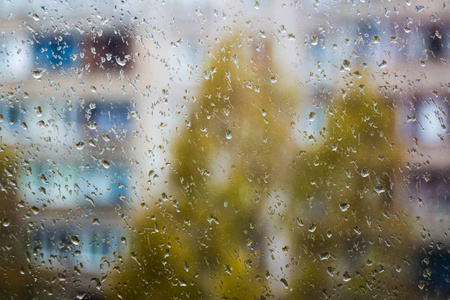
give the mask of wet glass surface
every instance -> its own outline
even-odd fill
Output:
[[[200,1],[26,1],[0,2],[0,213],[0,289],[6,299],[446,299],[450,293],[449,106],[450,14],[445,0],[424,3],[408,1],[270,1],[266,0]]]

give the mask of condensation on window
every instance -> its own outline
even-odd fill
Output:
[[[424,3],[409,1],[346,1],[328,0],[300,1],[238,0],[120,1],[116,0],[80,1],[21,0],[0,2],[0,206],[0,289],[7,299],[411,299],[446,299],[450,293],[449,107],[449,12],[445,0]]]

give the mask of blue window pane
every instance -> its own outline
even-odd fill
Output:
[[[77,66],[76,54],[78,53],[78,44],[76,39],[72,36],[67,36],[57,35],[55,36],[41,36],[37,37],[34,46],[34,54],[37,67],[49,69],[58,69],[62,68],[66,69]]]
[[[96,124],[96,126],[98,133],[107,133],[111,132],[118,136],[123,136],[126,132],[130,126],[129,111],[130,111],[126,101],[125,103],[121,102],[113,103],[98,102],[94,104],[95,108],[91,109],[91,113],[89,121]]]

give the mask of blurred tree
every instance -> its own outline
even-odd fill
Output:
[[[286,166],[284,157],[290,157],[289,114],[291,103],[299,95],[288,80],[281,80],[272,60],[270,43],[264,40],[248,42],[246,37],[235,35],[220,44],[216,51],[210,54],[211,61],[204,74],[201,96],[192,104],[190,113],[173,146],[173,172],[171,180],[173,194],[163,194],[153,209],[135,224],[136,231],[132,233],[131,253],[135,261],[127,261],[119,267],[121,274],[116,288],[125,299],[146,299],[150,296],[161,299],[174,298],[201,298],[205,297],[249,299],[266,297],[271,293],[266,279],[264,231],[268,221],[262,218],[266,213],[269,191],[286,180]]]
[[[8,295],[10,299],[25,299],[29,294],[29,290],[26,285],[30,280],[25,258],[25,245],[23,241],[24,232],[22,228],[18,209],[17,184],[17,164],[18,160],[15,151],[12,150],[12,146],[1,144],[0,149],[0,222],[0,289],[3,295]]]
[[[382,98],[372,87],[367,87],[361,82],[352,82],[324,107],[328,118],[326,126],[322,131],[323,141],[311,150],[301,151],[296,160],[296,174],[293,181],[293,189],[294,201],[289,204],[294,238],[295,259],[291,268],[291,296],[297,299],[341,298],[362,299],[369,297],[383,298],[396,297],[405,298],[412,297],[416,288],[413,284],[408,263],[411,252],[409,236],[410,229],[408,217],[402,210],[401,202],[397,203],[396,186],[401,180],[401,173],[402,150],[396,142],[395,129],[395,106],[392,100]]]

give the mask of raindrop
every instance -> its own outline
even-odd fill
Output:
[[[4,218],[3,221],[2,225],[4,226],[2,227],[9,227],[11,223],[11,222],[8,218]]]
[[[42,115],[42,110],[41,106],[37,106],[36,108],[35,106],[36,115],[39,117],[43,116]]]
[[[87,125],[88,128],[92,130],[93,130],[97,129],[97,125],[96,122],[88,122]]]
[[[330,258],[331,257],[330,253],[326,252],[319,254],[320,260],[326,260]]]
[[[308,230],[310,232],[314,232],[317,228],[317,226],[313,223]]]
[[[39,21],[40,19],[40,18],[36,13],[32,13],[34,14],[31,14],[31,18],[35,21]]]
[[[308,116],[310,122],[314,121],[315,119],[316,113],[314,112],[310,112],[309,114],[309,118]]]
[[[380,194],[385,192],[385,188],[383,186],[379,185],[380,186],[376,186],[374,189],[377,194],[380,195]]]
[[[110,163],[104,159],[101,159],[100,162],[104,168],[109,169],[110,167]]]
[[[381,63],[378,64],[379,68],[381,69],[386,67],[387,63],[385,60],[382,60]]]
[[[118,65],[122,66],[122,67],[126,65],[127,62],[126,59],[122,59],[118,57],[116,57],[116,61]]]
[[[95,206],[95,204],[93,200],[90,196],[86,195],[85,196],[85,200],[89,202],[94,206]],[[93,223],[95,220],[94,218],[94,220]]]
[[[232,132],[229,130],[227,130],[226,133],[226,139],[230,140],[232,137]]]
[[[43,68],[37,68],[37,69],[32,71],[32,76],[37,79],[40,79],[43,75],[43,74],[45,71],[45,69]]]
[[[226,265],[225,268],[225,273],[226,273],[230,275],[232,275],[232,268],[228,265]]]
[[[78,237],[74,236],[70,236],[70,238],[71,242],[75,245],[79,245],[80,241],[79,241]]]
[[[341,204],[340,205],[340,210],[343,212],[347,211],[350,206],[348,203],[343,203]]]
[[[81,141],[75,144],[75,145],[78,150],[82,150],[84,147],[84,142]]]
[[[362,169],[360,174],[362,174],[360,175],[364,178],[369,176],[370,172],[368,170],[364,169]]]
[[[103,140],[107,142],[111,140],[110,136],[108,134],[104,133],[102,135]]]
[[[31,209],[31,210],[35,216],[36,215],[39,213],[39,208],[35,206],[34,205]]]
[[[425,7],[422,5],[418,6],[415,7],[417,12],[419,13],[423,11]]]
[[[343,281],[346,282],[350,281],[352,279],[348,272],[345,272],[343,275]]]
[[[289,286],[288,287],[288,283],[286,279],[285,278],[281,278],[280,281],[287,290]]]
[[[344,59],[343,62],[343,66],[345,70],[350,70],[350,61],[346,59]]]

